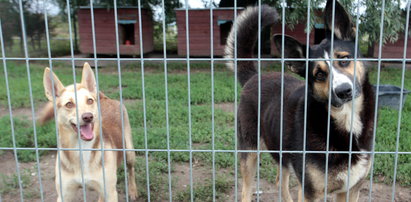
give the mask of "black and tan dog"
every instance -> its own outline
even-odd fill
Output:
[[[371,151],[374,119],[374,94],[373,89],[369,82],[367,71],[363,63],[357,60],[355,65],[353,59],[355,52],[355,28],[348,14],[337,1],[335,7],[334,42],[333,52],[331,52],[331,33],[333,1],[329,0],[325,9],[325,22],[329,35],[319,44],[309,46],[309,59],[319,59],[308,61],[308,85],[306,129],[306,151],[325,151],[327,147],[327,129],[329,110],[331,115],[329,130],[329,151],[349,151],[350,139],[352,133],[352,151]],[[328,184],[325,184],[326,153],[306,153],[305,169],[303,167],[303,154],[297,153],[283,153],[282,164],[283,176],[281,182],[277,179],[277,184],[281,183],[283,200],[291,202],[288,185],[290,172],[294,171],[300,183],[299,200],[316,201],[324,197],[325,186],[328,193],[335,193],[338,201],[346,201],[346,191],[350,190],[349,201],[357,201],[361,184],[369,171],[371,161],[368,154],[352,154],[351,169],[348,176],[349,157],[347,153],[330,153],[328,161]],[[238,110],[238,132],[239,150],[257,150],[258,104],[258,77],[254,62],[241,60],[238,63],[238,77],[243,89]],[[283,139],[283,150],[294,151],[302,151],[304,139],[305,82],[286,74],[284,78]],[[261,140],[269,150],[280,150],[281,82],[281,72],[261,75]],[[251,58],[258,35],[258,7],[252,7],[245,10],[239,17],[236,23],[237,29],[237,41],[234,40],[234,29],[230,33],[226,48],[226,58],[233,58],[234,52],[234,43],[237,43],[237,57],[242,58]],[[257,154],[253,152],[241,153],[242,195],[242,201],[250,201],[254,182]],[[306,58],[306,46],[301,44],[296,40],[288,36],[284,36],[284,58]],[[261,26],[267,26],[275,23],[278,18],[276,11],[268,6],[261,6]],[[286,61],[290,70],[306,78],[306,61]],[[277,34],[273,39],[278,49],[281,50],[282,36]],[[303,169],[305,170],[304,196],[302,196],[301,185]],[[272,157],[278,162],[279,158],[278,153],[272,153]],[[331,109],[327,108],[331,98]],[[330,61],[331,57],[337,60]]]

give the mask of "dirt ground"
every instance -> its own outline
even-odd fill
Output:
[[[43,193],[44,201],[55,201],[57,197],[54,182],[54,167],[56,155],[50,153],[42,156],[40,161],[41,169],[41,177],[43,188]],[[23,172],[30,172],[30,181],[24,191],[29,197],[26,197],[25,200],[29,200],[33,202],[41,201],[39,191],[39,180],[35,161],[28,163],[20,163],[20,170]],[[189,185],[189,164],[185,163],[174,164],[173,180],[177,179],[178,181],[173,191],[177,193],[181,191],[186,190]],[[260,201],[278,201],[278,190],[276,186],[261,178],[260,183]],[[7,176],[15,175],[16,166],[13,154],[10,152],[5,152],[0,157],[0,173]],[[391,200],[391,186],[389,185],[378,183],[374,183],[372,197],[374,202],[383,202]],[[205,179],[211,179],[211,174],[210,169],[194,162],[193,167],[193,175],[194,183],[198,183]],[[399,186],[396,186],[395,201],[402,202],[411,201],[411,189]],[[19,201],[20,197],[18,189],[5,193],[0,199],[0,201]],[[360,201],[368,201],[369,185],[368,181],[361,190]],[[235,195],[234,185],[232,185],[231,189],[224,198],[224,201],[234,201]],[[97,201],[97,196],[95,192],[87,191],[87,201]],[[294,200],[296,200],[297,192],[297,187],[295,186],[290,189]],[[81,188],[78,192],[78,197],[76,201],[83,201]],[[239,178],[238,191],[237,189],[238,198],[240,198],[241,181]],[[221,170],[223,171],[217,171],[221,174],[227,174],[228,171]],[[124,195],[119,196],[120,201],[124,201]],[[329,197],[328,201],[332,201],[332,197]],[[143,201],[143,199],[139,199],[139,201]]]

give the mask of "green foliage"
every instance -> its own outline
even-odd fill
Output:
[[[172,29],[171,28],[166,26],[165,34],[166,40],[166,48],[167,54],[171,54],[169,53],[176,54],[177,52],[177,33]],[[158,22],[154,22],[154,51],[161,52],[163,52],[164,39],[162,23]]]
[[[382,1],[370,0],[338,0],[345,7],[347,11],[351,13],[354,24],[356,23],[358,6],[362,11],[365,7],[365,11],[359,12],[359,32],[360,36],[369,36],[368,44],[371,45],[378,41],[380,36],[380,28],[382,5]],[[384,24],[383,43],[391,42],[392,43],[398,40],[399,35],[405,29],[405,11],[400,8],[401,2],[407,3],[403,0],[396,0],[392,1],[385,1],[384,18]],[[285,15],[285,22],[291,29],[296,24],[301,23],[306,24],[307,20],[308,1],[292,0],[286,0]],[[315,14],[319,8],[321,10],[327,1],[325,0],[310,0],[310,31],[316,22],[322,22],[323,20],[318,18]],[[265,0],[261,2],[277,7],[280,15],[282,15],[282,1]]]
[[[52,22],[51,24],[52,19],[48,19],[48,30],[46,30],[44,11],[44,9],[37,5],[39,3],[36,1],[22,0],[23,1],[15,0],[7,0],[0,2],[0,18],[1,22],[7,22],[2,25],[3,31],[5,38],[5,45],[9,48],[13,45],[13,41],[12,37],[20,37],[21,40],[25,36],[33,49],[37,49],[41,48],[41,43],[42,39],[46,38],[46,31],[53,32],[54,26]],[[26,36],[22,35],[21,27],[20,8],[20,2],[22,8],[24,19],[25,30]],[[23,45],[21,42],[20,44],[21,48]]]
[[[404,31],[405,25],[405,11],[400,8],[401,2],[400,0],[396,0],[392,1],[385,1],[384,17],[384,21],[383,44],[387,43],[388,41],[392,43],[398,40],[399,34]],[[363,33],[367,33],[369,37],[369,43],[372,44],[379,41],[380,35],[381,20],[382,8],[382,1],[368,0],[360,4],[366,8],[365,12],[360,17],[361,24],[360,25],[360,31]]]
[[[16,174],[15,174],[8,176],[1,173],[0,174],[0,194],[3,194],[9,192],[18,192],[19,188],[19,183],[22,185],[22,188],[24,188],[28,187],[31,183],[30,178],[31,178],[30,173],[31,173],[30,169],[24,169],[20,174],[20,179],[21,181],[19,182],[18,175]]]

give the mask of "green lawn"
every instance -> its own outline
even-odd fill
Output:
[[[192,119],[191,134],[194,149],[212,149],[211,76],[208,63],[191,63],[192,71],[190,83],[191,91],[191,115]],[[168,75],[169,135],[170,149],[189,149],[188,100],[188,85],[185,63],[170,63]],[[152,149],[167,149],[167,136],[165,102],[165,88],[163,64],[159,63],[146,63],[145,82],[146,109],[147,115],[147,137],[148,147]],[[132,127],[135,148],[144,149],[143,104],[141,83],[142,79],[140,65],[124,65],[121,76],[122,80],[123,95],[129,114]],[[26,64],[9,62],[7,68],[13,109],[30,107]],[[376,141],[376,151],[395,151],[398,111],[389,109],[380,109]],[[234,114],[216,106],[215,113],[215,149],[235,149]],[[157,190],[167,197],[167,152],[150,152],[150,174],[151,200],[160,199]],[[216,64],[214,76],[214,93],[215,103],[234,102],[234,77],[232,72],[226,70],[223,64]],[[230,153],[216,153],[215,159],[219,180],[215,183],[218,188],[233,184],[234,162],[234,155]],[[22,117],[14,117],[14,124],[17,146],[22,147],[34,147],[34,134],[32,122]],[[42,78],[45,64],[37,63],[32,63],[30,67],[33,97],[36,111],[46,100],[43,89]],[[375,160],[374,180],[391,183],[394,170],[394,155],[378,154]],[[99,70],[100,89],[112,98],[119,99],[118,76],[115,68],[106,67]],[[411,98],[408,98],[403,110],[402,116],[399,151],[411,151]],[[37,126],[36,131],[39,147],[56,147],[54,123],[43,126]],[[400,184],[406,186],[411,186],[411,155],[399,155],[397,179]],[[11,132],[9,116],[0,117],[0,147],[12,147]],[[381,73],[381,84],[401,85],[401,69],[384,69]],[[269,155],[262,155],[260,177],[273,182],[276,172]],[[145,166],[144,152],[139,152],[138,156],[137,177],[142,195],[147,198],[145,179]],[[65,85],[73,82],[71,66],[63,63],[54,63],[54,70]],[[210,194],[210,181],[205,181],[195,186],[196,198],[207,201]],[[210,168],[212,160],[212,153],[193,152],[194,161],[203,167]],[[171,152],[173,170],[176,164],[189,162],[189,152]],[[35,161],[35,153],[31,151],[19,151],[18,156],[21,161]],[[0,107],[7,110],[7,97],[5,88],[0,87]],[[172,195],[177,199],[184,201],[189,197],[189,190],[183,190]],[[411,73],[407,70],[405,87],[411,90]],[[0,81],[2,87],[5,84],[5,76],[1,65]],[[376,72],[373,68],[371,75],[371,80],[374,84],[376,80]],[[218,196],[222,197],[226,190],[219,189]],[[80,78],[81,71],[77,68],[77,82]]]

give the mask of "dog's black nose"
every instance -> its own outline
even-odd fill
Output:
[[[82,118],[84,122],[88,123],[92,121],[93,121],[93,114],[89,112],[87,113],[82,114]]]
[[[342,84],[335,89],[335,93],[337,96],[339,98],[343,100],[350,99],[352,98],[352,90],[351,85],[347,84]]]

